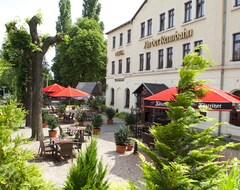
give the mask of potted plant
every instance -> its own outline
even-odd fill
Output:
[[[61,104],[61,106],[60,104],[58,110],[59,114],[59,118],[63,118],[66,108],[66,105],[65,104]]]
[[[47,124],[49,129],[50,127],[49,133],[49,137],[56,137],[57,133],[57,130],[55,130],[59,125],[59,118],[52,114],[49,114],[47,118]]]
[[[133,143],[131,139],[129,137],[127,140],[127,144],[126,151],[131,151],[133,147]]]
[[[108,107],[108,109],[107,107],[105,111],[107,118],[107,124],[113,124],[113,119],[115,115],[115,111],[112,107]]]
[[[116,151],[119,153],[124,154],[126,150],[127,145],[127,141],[128,141],[130,135],[130,131],[129,131],[128,127],[124,126],[125,127],[120,126],[120,127],[114,134],[115,141],[116,147]]]
[[[126,125],[129,125],[127,126],[131,125],[135,125],[136,123],[136,116],[132,113],[127,113],[125,117],[125,121]]]
[[[87,117],[87,113],[84,111],[78,110],[76,115],[76,119],[79,126],[83,126],[84,125],[84,121],[85,121]]]
[[[103,120],[102,115],[97,113],[97,114],[94,115],[92,119],[93,134],[99,134],[101,130],[101,126],[103,125]]]
[[[44,109],[42,109],[42,128],[46,128],[47,126],[47,118],[49,114],[48,110]]]

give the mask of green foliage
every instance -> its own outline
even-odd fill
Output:
[[[17,131],[18,131],[18,127],[24,122],[24,118],[26,113],[19,104],[14,101],[12,101],[4,106],[0,106],[0,168],[0,189],[16,190],[17,189],[22,190],[29,189],[48,190],[54,189],[52,185],[46,183],[43,178],[39,169],[33,164],[26,162],[31,159],[32,159],[34,155],[31,151],[23,149],[21,146],[28,142],[22,138],[22,136],[18,135],[16,136],[12,134]]]
[[[42,109],[42,122],[44,122],[42,123],[47,122],[48,116],[49,115],[49,111],[46,109]]]
[[[56,116],[52,114],[50,114],[47,116],[47,120],[46,120],[48,127],[52,130],[56,129],[59,125],[59,118]]]
[[[193,103],[204,95],[205,90],[194,88],[197,86],[204,83],[204,81],[195,81],[196,76],[213,64],[208,59],[202,58],[197,52],[193,52],[185,56],[184,61],[185,66],[179,70],[180,78],[178,85],[178,90],[179,94],[175,97],[176,101],[168,102],[169,111],[167,113],[172,122],[165,126],[158,124],[150,130],[155,138],[155,151],[151,150],[142,143],[138,142],[141,148],[150,158],[151,162],[146,161],[143,155],[141,155],[142,163],[141,168],[143,172],[143,178],[146,180],[145,185],[146,189],[194,189],[199,190],[216,188],[222,174],[226,171],[225,162],[217,160],[221,157],[220,153],[228,147],[237,146],[232,143],[227,144],[223,146],[215,146],[221,137],[217,137],[213,136],[213,132],[219,125],[218,123],[211,127],[207,128],[201,132],[197,132],[194,127],[201,122],[210,120],[208,118],[200,114],[200,110],[196,110],[192,108]]]
[[[67,84],[72,86],[76,86],[79,81],[87,81],[91,82],[96,81],[105,82],[106,62],[106,43],[103,32],[97,21],[93,19],[84,18],[80,18],[70,29],[68,33],[70,39],[68,44],[58,46],[57,51],[52,68],[55,77],[57,81],[62,84]]]
[[[97,113],[97,114],[94,115],[92,119],[92,124],[93,128],[100,128],[103,124],[103,120],[102,115]]]
[[[111,107],[107,107],[105,111],[106,115],[109,120],[112,120],[115,115],[115,110]]]
[[[65,113],[66,107],[68,107],[64,104],[60,104],[58,110],[60,111],[58,112],[62,114]]]
[[[56,23],[56,29],[57,33],[67,33],[71,27],[72,23],[71,18],[71,4],[70,0],[60,0],[59,3],[59,10],[60,14],[58,18],[58,21]]]
[[[221,176],[220,180],[221,180],[218,186],[218,190],[235,190],[240,189],[240,177],[239,160],[237,158],[233,158],[232,162],[231,160],[233,166],[230,171],[231,172],[227,172]]]
[[[78,109],[77,110],[76,119],[78,122],[81,121],[85,121],[87,118],[87,113],[85,111]]]
[[[92,138],[90,142],[87,146],[85,150],[86,151],[80,151],[80,152],[77,159],[77,164],[73,165],[70,170],[68,174],[64,189],[67,190],[85,189],[85,190],[89,189],[94,190],[104,190],[108,189],[108,180],[105,180],[106,173],[107,171],[106,167],[103,166],[102,160],[98,160],[97,151],[97,143],[96,139]]]
[[[137,120],[136,122],[136,115],[132,113],[126,113],[125,120],[126,125],[131,125],[136,124]]]
[[[128,141],[131,134],[131,132],[127,126],[119,126],[121,127],[117,129],[114,134],[115,142],[118,145],[126,145]]]

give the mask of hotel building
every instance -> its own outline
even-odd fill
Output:
[[[154,93],[148,86],[161,85],[165,85],[169,87],[177,85],[179,78],[178,69],[182,67],[182,61],[184,56],[193,50],[195,46],[202,44],[206,45],[210,51],[210,59],[214,61],[214,66],[210,68],[199,76],[198,79],[209,80],[207,84],[233,94],[240,96],[240,27],[238,20],[240,17],[240,0],[145,0],[131,20],[107,32],[108,38],[108,43],[107,54],[108,58],[106,80],[107,84],[106,97],[106,105],[117,109],[121,112],[130,112],[131,108],[140,107],[144,112],[143,98]],[[210,112],[206,114],[221,121],[226,121],[231,123],[231,125],[222,125],[220,133],[240,136],[240,113],[234,112]],[[148,94],[144,92],[148,89]]]

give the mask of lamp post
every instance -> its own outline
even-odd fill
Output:
[[[131,109],[131,113],[135,113],[136,118],[135,119],[135,137],[137,140],[138,134],[138,130],[137,126],[138,122],[138,112],[139,114],[141,110],[139,110],[141,109],[137,107],[135,108],[134,109],[132,105]],[[134,152],[132,153],[136,154],[138,151],[138,145],[136,141],[135,140],[134,147]]]

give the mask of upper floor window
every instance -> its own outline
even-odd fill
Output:
[[[171,47],[169,48],[167,48],[167,68],[171,68],[172,67],[173,59],[173,48]]]
[[[125,108],[129,108],[130,98],[130,90],[127,88],[125,92],[126,92],[125,106]]]
[[[168,12],[168,28],[170,28],[174,27],[174,9],[170,10]]]
[[[204,0],[196,0],[196,18],[199,18],[204,16]]]
[[[203,44],[203,41],[201,40],[196,41],[194,43],[194,47],[198,46],[199,45]],[[194,51],[197,52],[201,55],[202,55],[202,49],[198,49]]]
[[[159,31],[164,31],[165,29],[165,13],[164,13],[160,15],[160,26]]]
[[[165,50],[162,49],[158,50],[158,69],[162,69],[163,68],[164,60],[164,51]]]
[[[131,43],[131,30],[130,28],[127,32],[127,43]]]
[[[238,34],[234,34],[233,37],[233,56],[232,60],[235,61],[240,61],[240,33],[236,33]]]
[[[147,52],[149,53],[146,53],[146,70],[150,70],[151,56],[151,52]]]
[[[147,33],[148,37],[150,35],[152,35],[152,19],[149,19],[147,22]]]
[[[119,37],[119,46],[122,46],[123,44],[123,33],[121,33]]]
[[[116,45],[116,37],[114,35],[113,40],[112,48],[114,49]]]
[[[115,74],[115,61],[112,61],[112,74]]]
[[[139,57],[139,71],[143,71],[144,59],[144,54],[140,54]]]
[[[192,1],[188,1],[190,2],[185,3],[185,11],[184,22],[188,22],[191,21],[192,17]]]
[[[126,73],[129,73],[130,71],[130,58],[126,58]]]
[[[122,72],[122,60],[120,58],[118,66],[118,74],[121,74]]]
[[[145,37],[145,22],[144,22],[142,23],[141,24],[141,38]]]
[[[233,6],[240,6],[240,0],[235,0],[235,5]]]

